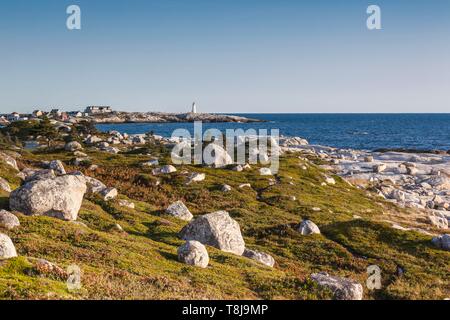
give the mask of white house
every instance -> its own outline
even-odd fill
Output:
[[[85,109],[85,113],[92,114],[101,114],[110,113],[112,112],[112,108],[109,106],[89,106]]]

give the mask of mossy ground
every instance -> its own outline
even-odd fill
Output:
[[[450,296],[449,277],[450,253],[435,248],[430,241],[432,237],[415,232],[395,230],[383,221],[386,212],[401,211],[394,206],[349,185],[337,176],[335,185],[322,186],[324,172],[314,164],[302,162],[296,155],[283,156],[276,185],[271,185],[268,177],[260,176],[255,165],[250,171],[236,172],[226,169],[215,169],[198,166],[179,166],[176,173],[159,177],[161,184],[156,186],[150,169],[144,169],[139,165],[149,157],[136,153],[112,155],[87,149],[87,153],[99,169],[89,172],[86,167],[75,167],[70,165],[73,154],[62,151],[56,152],[24,153],[20,166],[37,166],[41,160],[59,159],[66,162],[67,170],[79,170],[117,188],[121,198],[132,200],[136,205],[135,209],[120,207],[115,200],[107,203],[96,197],[87,196],[78,217],[88,227],[47,217],[29,217],[18,214],[22,226],[14,231],[0,230],[11,237],[19,254],[18,258],[0,262],[0,298],[7,299],[261,299],[331,299],[331,293],[319,288],[309,279],[311,273],[321,271],[352,278],[364,284],[365,299],[442,299]],[[227,210],[240,224],[248,248],[270,253],[277,262],[274,268],[268,268],[253,261],[208,247],[210,266],[204,269],[188,266],[177,261],[176,250],[182,242],[177,235],[185,222],[164,215],[164,210],[171,202],[182,199],[195,216],[219,210]],[[75,263],[82,269],[82,289],[75,292],[68,291],[64,280],[37,272],[32,262],[32,258],[44,258],[64,268]],[[374,263],[382,268],[382,290],[370,291],[365,287],[367,267]],[[294,228],[304,217],[314,221],[322,231],[322,235],[302,236]],[[186,185],[187,174],[193,172],[206,172],[206,181]],[[15,186],[19,183],[12,169],[2,164],[0,174]],[[149,146],[149,152],[158,157],[163,164],[168,161],[168,154],[159,146]],[[8,209],[8,195],[3,192],[0,196],[0,208]],[[225,182],[234,189],[227,193],[220,192],[220,187]],[[126,232],[115,231],[115,223],[120,224]],[[250,183],[252,188],[237,188],[242,183]],[[405,270],[402,275],[397,274],[398,266]],[[363,219],[354,219],[356,214]],[[300,169],[306,164],[307,170]]]

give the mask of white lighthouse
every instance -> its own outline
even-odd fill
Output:
[[[197,107],[195,102],[193,102],[192,107],[192,111],[191,112],[193,113],[197,113]]]

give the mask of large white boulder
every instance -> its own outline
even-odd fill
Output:
[[[18,256],[14,245],[12,241],[7,235],[0,233],[0,260],[13,258]]]
[[[209,256],[205,246],[200,242],[193,240],[191,240],[186,242],[186,243],[179,247],[177,252],[179,261],[185,263],[189,265],[197,266],[203,268],[207,268],[209,261]]]
[[[298,228],[298,230],[302,235],[319,234],[320,234],[320,230],[316,224],[309,220],[305,220],[301,222]]]
[[[164,165],[164,166],[160,168],[156,168],[152,170],[152,174],[154,175],[163,174],[168,174],[176,172],[177,170],[174,166],[170,165]]]
[[[13,191],[10,195],[10,206],[11,210],[21,212],[27,215],[43,215],[50,216],[66,220],[76,220],[82,203],[83,197],[87,189],[84,177],[73,175],[66,175],[59,177],[32,181]]]
[[[241,233],[240,226],[235,220],[230,217],[228,212],[224,211],[217,211],[217,212],[206,214],[195,219],[181,230],[180,235],[183,240],[196,240],[204,244],[212,246],[226,252],[230,252],[238,255],[242,255],[245,249],[245,243]]]
[[[318,284],[319,286],[327,288],[332,291],[335,299],[340,300],[362,300],[363,296],[363,289],[362,285],[352,280],[345,278],[331,276],[324,272],[320,272],[311,275],[312,280]]]
[[[192,213],[189,210],[182,201],[176,201],[176,202],[172,204],[166,209],[166,213],[179,219],[187,221],[191,221],[193,217]]]

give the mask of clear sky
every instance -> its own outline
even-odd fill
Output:
[[[265,112],[450,112],[450,1],[446,0],[309,0],[126,0],[121,1],[91,0],[74,1],[56,0],[0,1],[0,112],[26,112],[36,108],[62,107],[68,111],[90,105],[110,105],[117,109],[129,111],[187,111],[193,101],[197,101],[199,111],[232,113]],[[82,30],[70,31],[66,28],[66,7],[72,4],[80,5],[82,13]],[[366,28],[366,9],[369,4],[379,4],[382,15],[382,30],[370,31]]]

